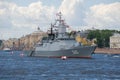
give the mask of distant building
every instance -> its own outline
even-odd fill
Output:
[[[41,41],[42,37],[47,35],[47,34],[39,29],[38,30],[30,34],[24,36],[18,39],[14,38],[12,38],[8,40],[3,41],[4,47],[13,48],[11,49],[18,50],[24,50],[22,49],[27,50],[28,50],[32,48],[34,45],[40,41]]]
[[[6,48],[10,48],[15,47],[15,42],[19,39],[15,38],[10,38],[10,39],[3,41],[4,47]]]
[[[116,32],[114,35],[110,37],[110,48],[120,48],[120,34],[116,34]]]
[[[81,37],[86,38],[87,38],[88,35],[90,31],[89,30],[86,30],[82,31],[78,31],[77,34],[79,34]]]
[[[35,47],[36,43],[39,43],[37,42],[41,41],[42,37],[46,35],[47,34],[39,29],[38,30],[28,35],[27,35],[20,40],[22,40],[22,44],[25,48],[26,49],[31,49],[34,45]]]

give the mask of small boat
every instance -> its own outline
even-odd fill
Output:
[[[9,48],[3,48],[3,51],[8,52],[13,51]]]

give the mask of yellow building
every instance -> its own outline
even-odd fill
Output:
[[[4,47],[13,48],[11,47],[15,46],[15,42],[19,39],[15,38],[10,38],[10,39],[3,41]]]
[[[22,37],[18,39],[15,38],[7,40],[2,43],[4,43],[4,47],[13,48],[14,46],[14,49],[19,50],[24,50],[22,49],[27,50],[28,50],[32,48],[34,48],[32,47],[36,45],[35,44],[39,42],[40,40],[41,42],[42,37],[47,35],[47,34],[39,29],[38,30],[32,33]]]

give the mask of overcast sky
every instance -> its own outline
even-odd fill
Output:
[[[34,32],[32,31],[36,31],[38,26],[39,26],[42,31],[46,31],[46,29],[50,27],[50,23],[54,21],[56,13],[61,11],[65,20],[66,20],[66,23],[73,29],[81,30],[90,29],[93,27],[97,29],[113,29],[120,30],[120,0],[0,0],[0,39],[18,38],[22,36]]]

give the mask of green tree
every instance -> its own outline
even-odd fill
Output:
[[[97,43],[98,47],[102,48],[103,47],[109,47],[109,41],[110,43],[109,39],[111,35],[112,36],[113,33],[117,31],[115,30],[91,30],[88,35],[87,38],[91,40],[95,38],[97,39]]]

